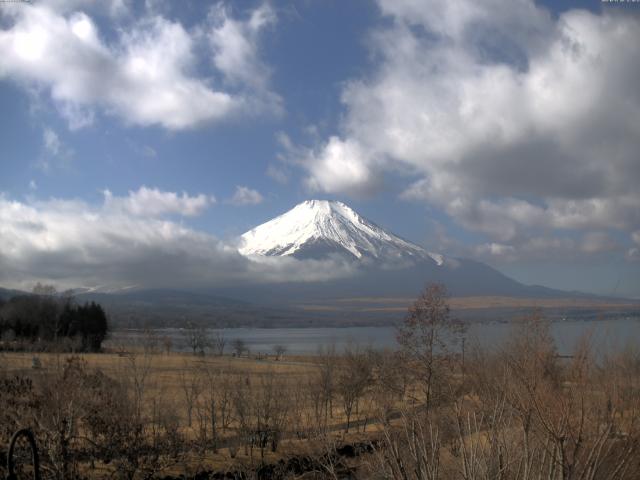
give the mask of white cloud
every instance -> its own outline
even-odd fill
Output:
[[[53,4],[58,11],[45,4],[25,5],[11,10],[9,27],[0,30],[0,77],[9,77],[28,88],[35,85],[48,91],[59,112],[68,120],[70,128],[80,128],[93,122],[95,110],[120,117],[127,123],[145,126],[158,125],[171,130],[179,130],[223,119],[239,112],[248,112],[248,106],[267,95],[262,89],[258,94],[247,88],[240,92],[225,91],[213,85],[209,79],[199,77],[195,73],[199,60],[194,44],[195,32],[189,32],[180,24],[156,15],[147,16],[125,28],[116,28],[118,39],[108,42],[91,17],[81,12],[68,13],[66,8]],[[256,53],[244,63],[248,66],[259,61]]]
[[[95,12],[98,14],[105,14],[111,17],[117,18],[130,14],[131,0],[103,0],[99,1],[91,0],[39,0],[38,4],[45,5],[58,12],[65,13],[71,13],[79,10]]]
[[[589,232],[583,236],[580,248],[584,253],[591,254],[606,252],[618,249],[618,244],[610,235],[605,232]]]
[[[280,96],[271,91],[269,87],[271,74],[271,70],[260,58],[260,40],[266,30],[277,22],[277,17],[275,11],[268,3],[264,3],[249,13],[248,17],[242,20],[232,17],[228,6],[223,3],[219,3],[210,10],[209,19],[211,25],[207,31],[207,37],[212,53],[212,63],[223,76],[227,84],[242,91],[249,90],[254,94],[245,98],[244,111],[253,114],[257,112],[266,111],[280,113],[282,109],[282,100]]]
[[[530,261],[534,261],[554,259],[561,259],[565,261],[572,259],[578,258],[581,253],[588,253],[578,249],[574,240],[570,238],[549,236],[538,236],[525,239],[514,244],[508,244],[492,242],[475,246],[469,253],[474,256],[490,262],[512,262],[521,260]]]
[[[37,167],[46,172],[48,172],[54,167],[68,167],[74,155],[73,150],[65,145],[60,139],[57,133],[52,129],[46,126],[43,131],[43,152],[36,164]]]
[[[633,247],[628,250],[627,255],[627,259],[631,261],[640,261],[640,248]]]
[[[223,73],[229,81],[252,85],[263,89],[269,74],[267,66],[260,61],[258,54],[258,38],[264,29],[275,23],[277,19],[275,13],[269,4],[264,4],[253,11],[247,21],[241,21],[231,18],[227,7],[223,4],[218,4],[209,12],[214,24],[207,34],[213,50],[213,62],[219,71]]]
[[[378,179],[373,173],[368,155],[356,141],[348,140],[344,141],[337,137],[331,137],[328,142],[324,145],[319,153],[311,155],[307,161],[307,167],[309,171],[309,176],[306,181],[309,188],[314,191],[321,191],[331,193],[340,193],[347,192],[351,194],[360,194],[369,192],[377,187]]]
[[[231,198],[230,197],[229,203],[237,206],[256,205],[262,203],[264,199],[262,195],[256,190],[250,188],[246,186],[236,186],[235,192]]]
[[[148,145],[143,145],[138,151],[138,153],[145,157],[150,158],[157,158],[158,155],[156,150],[152,147]]]
[[[628,260],[633,261],[640,261],[640,230],[631,233],[631,239],[636,245],[630,248],[629,248],[626,255]]]
[[[37,190],[38,188],[38,186],[35,180],[31,179],[29,183],[29,189],[33,191]]]
[[[484,255],[502,257],[510,258],[515,252],[515,247],[508,245],[493,242],[485,244],[479,245],[477,248],[477,254]]]
[[[45,128],[43,135],[44,146],[46,151],[52,155],[58,155],[61,149],[61,143],[57,134],[53,130],[49,128]]]
[[[616,229],[628,232],[640,228],[640,163],[636,160],[640,145],[640,95],[635,81],[640,75],[640,60],[633,46],[640,42],[640,17],[605,10],[601,15],[581,10],[567,11],[556,18],[530,0],[505,2],[379,0],[379,6],[389,21],[371,33],[371,49],[380,63],[369,77],[347,81],[341,96],[346,110],[339,135],[331,137],[301,162],[309,175],[307,183],[319,191],[348,194],[370,191],[390,171],[416,180],[402,196],[417,199],[444,210],[458,225],[487,235],[489,244],[513,245],[516,250],[534,235],[548,236],[545,230],[565,232]]]
[[[0,284],[7,287],[24,288],[38,281],[54,284],[62,288],[107,284],[114,285],[138,285],[144,287],[200,287],[231,286],[271,282],[324,280],[353,274],[353,266],[335,260],[321,261],[304,261],[287,258],[249,259],[239,254],[233,245],[226,244],[210,234],[190,228],[175,222],[147,215],[140,215],[107,203],[101,206],[93,206],[79,200],[15,201],[0,195]]]
[[[266,172],[267,176],[268,176],[278,183],[283,184],[287,184],[289,181],[289,173],[283,167],[272,164],[270,164],[267,168]]]
[[[159,216],[167,214],[177,214],[185,216],[197,216],[216,201],[214,196],[202,194],[191,196],[184,192],[180,194],[173,192],[162,191],[157,188],[150,188],[143,186],[136,191],[130,191],[128,197],[116,197],[108,190],[104,190],[104,207],[108,210],[119,211],[138,216]]]

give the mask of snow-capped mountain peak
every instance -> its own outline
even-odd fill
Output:
[[[284,256],[290,255],[302,258],[319,258],[336,253],[342,253],[357,259],[370,258],[381,260],[414,259],[416,260],[429,258],[440,265],[443,261],[443,256],[436,254],[432,254],[423,249],[388,232],[364,218],[344,203],[336,201],[316,200],[308,200],[297,205],[289,211],[243,234],[239,251],[244,255]]]

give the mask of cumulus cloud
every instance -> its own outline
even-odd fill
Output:
[[[237,186],[233,195],[229,200],[229,203],[233,205],[239,206],[256,205],[262,203],[264,199],[261,193],[256,190],[250,188],[246,186]]]
[[[465,250],[462,246],[461,253],[474,256],[490,262],[495,261],[499,262],[532,261],[555,259],[561,259],[565,261],[572,261],[579,260],[600,254],[621,250],[621,244],[607,232],[588,232],[577,238],[550,234],[546,236],[542,235],[524,238],[509,243],[491,242],[483,243],[474,247],[470,250]]]
[[[294,259],[264,258],[250,259],[239,254],[236,248],[209,234],[157,216],[157,209],[145,215],[119,208],[108,202],[100,206],[94,206],[79,200],[16,201],[0,195],[0,285],[11,287],[24,288],[38,281],[54,284],[62,288],[108,284],[117,285],[138,285],[144,287],[205,287],[243,285],[270,282],[323,280],[353,274],[352,266],[335,260],[323,262],[303,261]]]
[[[334,136],[321,148],[320,152],[311,154],[308,161],[309,176],[306,181],[311,190],[332,193],[366,193],[372,191],[379,184],[378,179],[373,172],[373,167],[370,163],[368,154],[357,141],[343,140]]]
[[[590,232],[585,234],[580,245],[580,249],[584,252],[590,254],[606,252],[618,249],[618,244],[607,232]]]
[[[269,88],[271,70],[264,62],[260,60],[259,49],[261,37],[267,29],[276,23],[277,17],[273,8],[267,3],[262,4],[252,11],[246,19],[240,20],[232,17],[228,6],[220,2],[210,10],[209,17],[211,25],[207,32],[207,36],[212,52],[212,62],[225,79],[227,84],[244,89],[248,88],[257,93],[247,100],[246,108],[254,111],[265,110],[280,112],[282,99]]]
[[[185,216],[197,216],[217,201],[213,195],[198,194],[192,197],[185,192],[181,194],[173,192],[162,191],[157,188],[150,188],[143,186],[136,191],[130,191],[127,197],[116,197],[108,190],[103,191],[105,209],[120,211],[139,216],[159,216],[167,214],[177,214]]]
[[[508,244],[493,242],[477,245],[469,253],[474,256],[478,257],[487,261],[512,262],[525,259],[529,261],[534,260],[546,260],[550,258],[576,259],[580,253],[577,249],[576,241],[570,238],[553,236],[537,236],[521,240],[513,244]]]
[[[555,18],[531,0],[508,2],[379,0],[380,11],[389,21],[371,33],[372,50],[379,62],[371,76],[347,82],[341,96],[346,111],[339,136],[332,137],[303,162],[310,186],[326,192],[351,194],[369,188],[391,171],[416,179],[403,195],[442,209],[459,225],[490,237],[488,244],[516,246],[542,229],[591,231],[611,228],[629,232],[640,227],[639,196],[640,168],[636,155],[640,148],[640,94],[635,81],[640,74],[640,59],[633,48],[640,40],[640,17],[605,10],[599,14],[573,9]]]
[[[121,117],[126,123],[145,126],[156,125],[172,130],[179,130],[223,119],[234,114],[248,111],[247,103],[253,103],[252,90],[225,90],[208,79],[197,75],[198,54],[193,38],[199,33],[187,31],[181,24],[157,15],[148,15],[125,29],[116,28],[117,38],[108,41],[91,16],[79,11],[68,12],[68,2],[50,2],[42,4],[25,4],[8,11],[9,23],[7,29],[0,29],[0,78],[8,77],[28,87],[35,86],[48,91],[59,112],[68,120],[70,128],[80,128],[94,122],[94,110]],[[254,51],[244,62],[246,68],[259,61]],[[256,20],[250,19],[237,25],[260,23]],[[260,98],[265,95],[264,88],[256,95]],[[83,2],[76,2],[79,9]]]
[[[332,136],[317,148],[309,148],[294,144],[290,137],[282,131],[275,136],[281,150],[277,157],[283,165],[293,165],[307,169],[308,175],[303,179],[307,189],[312,192],[345,193],[355,196],[364,196],[374,193],[382,183],[379,175],[381,171],[376,169],[371,156],[372,152],[365,150],[358,141]]]
[[[269,73],[268,68],[258,59],[258,47],[257,38],[266,27],[275,23],[276,19],[275,12],[268,4],[264,4],[252,12],[248,21],[239,21],[230,17],[228,8],[220,3],[211,10],[210,15],[215,23],[207,34],[213,50],[213,62],[229,81],[256,85],[262,88],[266,77]]]

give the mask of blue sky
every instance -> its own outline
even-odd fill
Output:
[[[212,2],[35,0],[30,4],[0,4],[0,221],[0,284],[25,287],[39,280],[63,284],[145,283],[131,266],[175,269],[174,258],[187,258],[186,265],[198,265],[212,255],[210,269],[224,273],[229,265],[254,274],[228,251],[237,235],[309,198],[340,199],[382,226],[429,249],[481,260],[526,283],[640,297],[640,158],[640,97],[638,93],[640,22],[635,4],[603,6],[601,2],[471,2],[393,1]],[[195,267],[185,269],[181,276],[215,284],[222,280]]]

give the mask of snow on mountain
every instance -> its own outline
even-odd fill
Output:
[[[84,294],[97,293],[112,294],[123,293],[135,289],[140,288],[140,285],[127,285],[123,286],[117,285],[97,285],[99,286],[83,287],[78,287],[71,290],[75,294]]]
[[[289,255],[301,258],[321,258],[334,253],[342,253],[357,259],[370,258],[382,261],[393,260],[431,260],[440,266],[444,261],[444,256],[428,252],[421,247],[397,237],[364,218],[342,202],[321,200],[309,200],[299,204],[289,211],[249,231],[242,235],[239,252],[244,255],[283,256]]]

